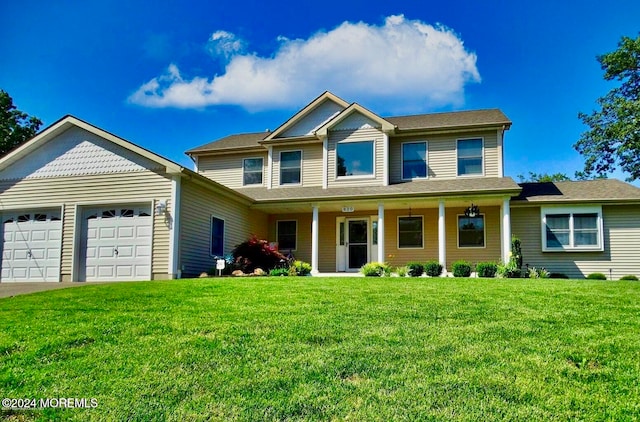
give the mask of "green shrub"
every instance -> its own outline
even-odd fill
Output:
[[[400,277],[406,277],[408,273],[408,268],[405,266],[400,266],[395,269],[395,273]]]
[[[437,261],[428,261],[424,266],[424,272],[425,272],[427,276],[433,277],[437,277],[441,275],[443,270],[443,266]]]
[[[626,275],[622,277],[621,276],[620,280],[625,280],[638,281],[638,277],[634,275]]]
[[[499,278],[522,278],[522,273],[520,269],[517,265],[517,263],[512,257],[507,264],[503,263],[497,265],[497,273],[496,273]]]
[[[568,279],[570,278],[566,275],[567,274],[554,272],[549,274],[549,278],[556,279]]]
[[[389,276],[391,272],[391,269],[389,265],[385,263],[376,262],[372,262],[366,264],[361,267],[360,272],[364,275],[368,277],[376,277]]]
[[[423,264],[416,262],[411,262],[407,264],[408,274],[409,276],[414,277],[419,277],[423,274],[424,270],[424,268]]]
[[[607,278],[605,274],[596,272],[590,274],[586,277],[587,279],[596,280],[607,280]]]
[[[550,273],[544,268],[537,269],[536,267],[530,267],[528,270],[528,277],[533,279],[542,278],[550,278]]]
[[[269,275],[272,276],[288,276],[289,274],[289,269],[287,268],[277,268],[270,270]]]
[[[476,272],[479,277],[489,277],[487,278],[495,277],[497,272],[498,266],[495,262],[480,262],[476,264]]]
[[[523,257],[522,253],[521,242],[519,238],[514,235],[513,234],[511,244],[511,253],[512,251],[511,259],[515,260],[516,267],[520,269],[523,264]]]
[[[289,275],[300,276],[308,276],[311,272],[312,268],[310,264],[299,260],[296,260],[290,265],[289,270]]]
[[[469,277],[471,274],[471,265],[467,262],[463,260],[458,260],[460,261],[457,261],[452,264],[452,268],[453,276],[456,277]]]

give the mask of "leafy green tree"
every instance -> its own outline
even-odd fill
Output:
[[[621,84],[596,101],[602,109],[591,114],[579,113],[578,117],[591,129],[581,135],[574,147],[585,159],[584,175],[610,173],[618,166],[624,171],[630,174],[628,181],[640,179],[640,35],[636,38],[622,37],[616,51],[596,57],[604,71],[604,79],[608,81],[618,80]]]
[[[29,115],[17,109],[10,95],[5,91],[0,89],[0,156],[4,155],[8,152],[30,139],[36,134],[42,123],[38,118]]]
[[[565,181],[572,180],[568,176],[562,173],[549,174],[547,173],[535,173],[530,171],[528,177],[521,174],[517,176],[521,182],[546,182]]]

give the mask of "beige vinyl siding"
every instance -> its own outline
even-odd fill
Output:
[[[640,253],[638,247],[640,243],[640,212],[636,205],[611,205],[602,207],[604,235],[604,252],[542,252],[542,239],[540,206],[511,208],[512,233],[521,239],[522,244],[523,264],[538,267],[544,267],[551,272],[564,273],[570,277],[581,278],[593,272],[601,272],[608,276],[611,268],[614,279],[619,279],[622,275],[632,274],[640,277]]]
[[[322,186],[322,165],[323,155],[322,144],[316,143],[310,144],[279,146],[273,146],[273,163],[272,186],[274,188],[280,187],[280,152],[285,151],[302,151],[302,161],[301,178],[302,186]]]
[[[1,204],[3,209],[47,208],[64,205],[65,209],[63,223],[61,263],[61,279],[66,282],[71,279],[73,256],[76,205],[91,204],[111,204],[142,203],[151,204],[152,200],[165,200],[171,197],[171,179],[163,175],[150,171],[102,175],[33,179],[0,182]],[[167,276],[168,270],[169,242],[169,228],[164,216],[154,216],[152,270],[154,278],[163,278]]]
[[[249,206],[233,200],[223,195],[192,182],[184,181],[181,188],[180,249],[179,267],[183,269],[183,274],[187,276],[200,274],[215,266],[213,259],[210,254],[211,242],[211,216],[224,219],[224,253],[229,254],[240,243],[246,240],[252,233],[263,239],[266,234],[267,217],[264,213],[249,209]]]
[[[267,152],[253,152],[238,154],[222,154],[211,156],[200,156],[198,159],[198,172],[204,176],[209,178],[223,185],[234,189],[243,187],[243,159],[248,158],[263,158],[263,186],[266,186],[267,168]]]
[[[384,172],[383,168],[384,158],[384,135],[380,130],[373,128],[365,129],[334,131],[329,131],[328,146],[328,187],[335,187],[375,185],[383,185],[384,182],[383,177]],[[349,178],[347,177],[338,179],[336,176],[336,144],[341,141],[374,141],[374,149],[375,153],[374,164],[374,169],[375,177],[367,178]]]
[[[458,134],[432,135],[423,135],[410,137],[390,138],[390,183],[402,183],[402,159],[401,146],[403,142],[420,141],[428,141],[428,177],[436,179],[457,178],[457,139],[483,138],[484,142],[484,149],[483,164],[485,177],[499,177],[499,163],[500,159],[497,144],[497,131],[489,131],[473,132]]]
[[[484,262],[488,261],[501,262],[501,209],[497,206],[482,206],[480,212],[485,216],[485,248],[480,248],[458,247],[458,215],[464,215],[464,208],[448,208],[445,210],[446,242],[446,256],[447,268],[450,272],[452,263],[458,260],[465,260],[474,265],[479,262]]]

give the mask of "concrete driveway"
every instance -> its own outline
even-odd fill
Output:
[[[77,287],[87,285],[86,283],[70,282],[5,282],[0,284],[0,298],[32,293],[42,291],[66,288]]]

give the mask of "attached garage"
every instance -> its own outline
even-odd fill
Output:
[[[82,215],[80,250],[81,261],[80,279],[87,281],[139,280],[146,280],[151,279],[151,271],[153,220],[150,204],[144,205],[124,204],[85,209]]]
[[[2,213],[2,263],[0,281],[39,282],[60,280],[61,236],[62,230],[61,213],[60,209],[48,210],[47,209],[32,210],[6,211]]]

